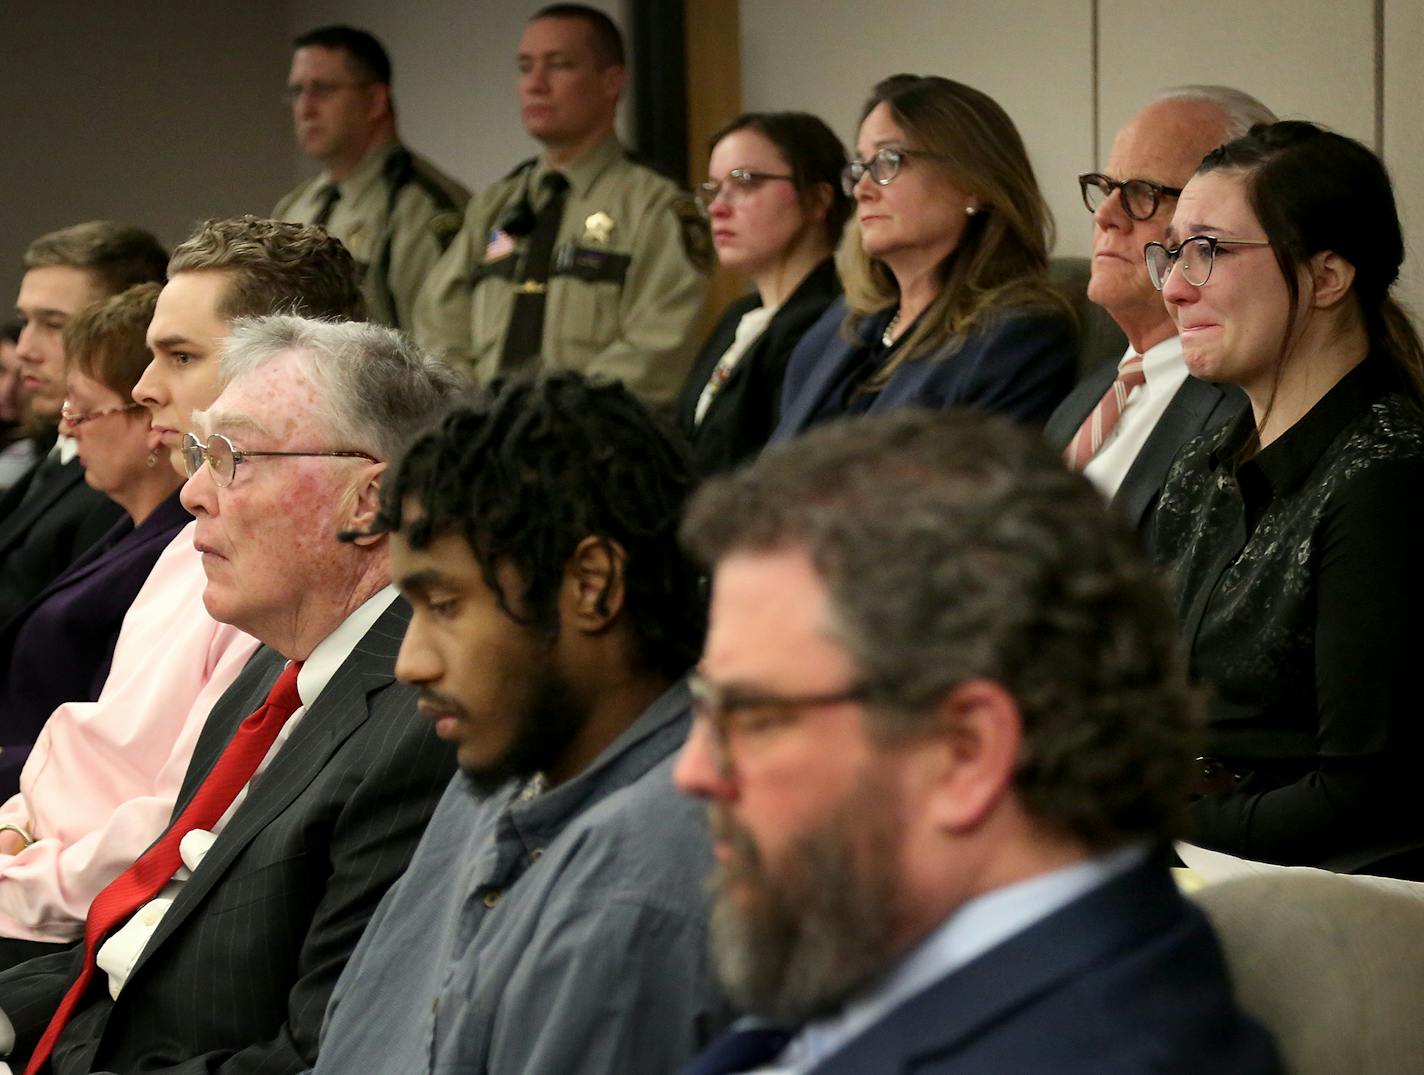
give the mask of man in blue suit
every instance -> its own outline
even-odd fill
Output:
[[[1078,177],[1085,204],[1093,216],[1093,252],[1088,297],[1107,311],[1129,339],[1128,351],[1090,372],[1053,412],[1044,433],[1143,534],[1148,529],[1167,471],[1183,443],[1239,414],[1247,402],[1236,388],[1190,378],[1176,329],[1147,275],[1142,248],[1150,241],[1164,242],[1180,190],[1195,171],[1205,153],[1243,134],[1255,123],[1273,122],[1276,116],[1259,101],[1239,91],[1221,86],[1185,86],[1164,91],[1120,128],[1112,144],[1105,173],[1090,172]],[[1125,405],[1098,408],[1121,379]]]
[[[1270,1037],[1237,1009],[1211,928],[1171,883],[1163,850],[1182,822],[1196,713],[1184,676],[1171,616],[1130,533],[1040,439],[997,418],[961,413],[905,412],[828,425],[766,452],[750,469],[704,486],[684,521],[683,540],[713,571],[710,632],[692,687],[696,720],[674,775],[680,789],[707,801],[717,860],[711,928],[713,956],[731,999],[751,1015],[686,1070],[697,1075],[750,1071],[798,1075],[1016,1073],[1266,1073],[1280,1070]]]

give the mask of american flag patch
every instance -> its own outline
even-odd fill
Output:
[[[515,248],[513,240],[503,229],[496,228],[490,231],[484,252],[483,261],[488,262],[496,260],[512,253]]]

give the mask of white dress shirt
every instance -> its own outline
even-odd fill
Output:
[[[731,343],[718,361],[701,392],[695,410],[694,423],[700,425],[721,387],[749,348],[763,333],[777,311],[777,307],[758,306],[748,311],[740,318]]]
[[[179,844],[181,866],[159,895],[144,905],[100,947],[96,960],[98,968],[108,975],[110,996],[116,999],[143,951],[184,884],[200,866],[208,850],[245,799],[254,781],[258,780],[297,727],[305,713],[371,627],[397,596],[396,590],[388,585],[356,609],[330,634],[317,645],[298,673],[297,688],[302,704],[287,720],[253,775],[211,830],[194,829],[183,836]]]
[[[1145,383],[1131,392],[1115,429],[1082,472],[1108,500],[1114,496],[1167,407],[1188,376],[1180,337],[1174,335],[1142,353]],[[1123,357],[1123,361],[1136,353],[1129,348]]]

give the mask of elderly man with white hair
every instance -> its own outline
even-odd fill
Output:
[[[321,1018],[331,988],[384,891],[403,871],[455,763],[426,722],[415,719],[416,694],[395,682],[394,665],[409,610],[390,585],[386,537],[372,534],[343,544],[339,533],[370,530],[387,462],[459,382],[453,373],[389,329],[357,323],[325,323],[284,316],[238,321],[221,359],[222,392],[211,406],[197,412],[181,447],[189,477],[181,498],[197,520],[193,538],[207,578],[203,601],[211,615],[256,637],[264,644],[214,707],[204,727],[167,829],[136,863],[96,896],[77,946],[23,963],[0,976],[0,1005],[15,1028],[14,1056],[28,1058],[27,1071],[300,1070],[314,1062]]]
[[[1104,308],[1129,338],[1126,354],[1090,373],[1057,408],[1045,428],[1047,439],[1142,531],[1148,525],[1170,463],[1184,442],[1239,413],[1247,401],[1238,390],[1189,378],[1176,329],[1161,298],[1148,279],[1142,248],[1150,241],[1163,242],[1177,196],[1208,151],[1247,132],[1253,124],[1274,122],[1275,116],[1264,104],[1239,90],[1218,86],[1186,86],[1162,91],[1119,130],[1112,144],[1105,172],[1079,175],[1084,202],[1093,216],[1093,250],[1088,298]]]

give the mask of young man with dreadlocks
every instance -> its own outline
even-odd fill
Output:
[[[672,762],[689,729],[689,699],[680,678],[699,652],[705,621],[699,578],[676,546],[677,519],[693,481],[686,458],[659,421],[621,385],[595,385],[568,373],[496,385],[460,404],[411,446],[385,491],[377,528],[391,532],[392,577],[414,608],[395,672],[420,690],[420,710],[457,749],[459,766],[407,873],[386,897],[342,977],[328,1011],[316,1072],[463,1070],[535,1075],[674,1071],[726,1019],[707,956],[704,879],[712,859],[701,810],[680,801],[671,783]]]

